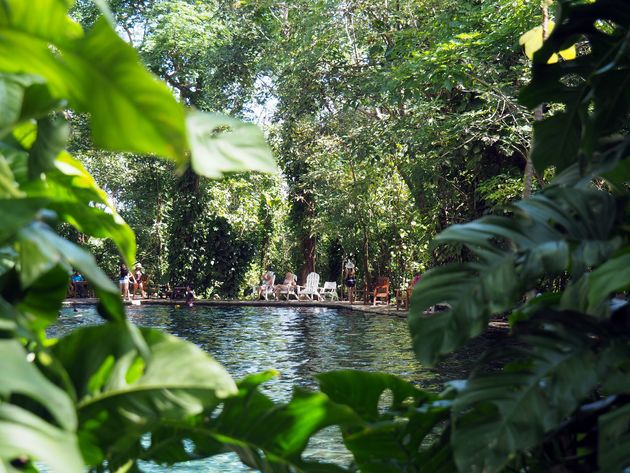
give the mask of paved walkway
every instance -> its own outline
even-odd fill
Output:
[[[262,300],[258,301],[248,300],[221,301],[198,299],[194,301],[196,306],[240,306],[305,307],[325,307],[342,309],[356,311],[364,313],[383,314],[407,318],[408,310],[396,310],[396,306],[392,304],[388,305],[381,304],[374,306],[361,303],[350,304],[346,301],[300,301],[292,300],[288,301]],[[141,305],[180,305],[185,304],[185,300],[153,299],[139,299]],[[94,298],[77,298],[75,299],[66,299],[63,303],[64,306],[80,305],[94,305],[98,303],[98,299]],[[124,304],[130,305],[129,301]]]

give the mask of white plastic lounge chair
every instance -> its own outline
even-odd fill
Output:
[[[319,291],[319,284],[320,274],[313,272],[308,274],[306,281],[306,285],[300,289],[298,293],[298,297],[304,296],[312,301],[315,296],[318,300],[322,300]]]
[[[327,281],[321,290],[320,295],[324,300],[330,298],[330,300],[340,300],[337,291],[337,284],[334,280],[333,282]]]

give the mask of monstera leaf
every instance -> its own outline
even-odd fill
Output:
[[[155,432],[142,455],[143,459],[166,463],[172,463],[210,456],[230,451],[236,452],[246,465],[266,473],[287,473],[292,471],[303,473],[340,473],[348,470],[340,465],[305,459],[303,455],[310,438],[324,428],[336,426],[341,430],[345,444],[362,472],[393,472],[408,471],[451,472],[454,466],[446,432],[450,410],[450,400],[423,392],[406,381],[392,375],[345,370],[320,374],[317,378],[322,392],[312,392],[296,389],[290,401],[285,404],[278,404],[259,391],[259,386],[276,374],[269,372],[250,376],[238,383],[239,394],[224,401],[218,416],[207,413],[191,421],[188,427],[181,425],[163,425]],[[185,448],[186,442],[195,448]]]
[[[47,173],[44,178],[28,183],[22,187],[28,196],[46,198],[48,208],[56,212],[59,218],[75,227],[81,232],[94,237],[112,239],[129,265],[135,262],[136,247],[134,233],[117,212],[107,195],[97,184],[81,163],[65,152],[61,152],[53,162],[53,169]]]
[[[456,462],[460,471],[501,471],[518,453],[523,453],[542,442],[546,433],[554,428],[570,415],[609,374],[600,361],[600,356],[613,348],[602,342],[608,331],[598,325],[596,319],[577,313],[560,313],[546,311],[529,320],[522,336],[517,325],[516,332],[525,348],[511,350],[509,356],[516,361],[507,365],[501,372],[472,376],[460,390],[453,404],[453,442]]]
[[[602,0],[586,3],[575,0],[562,1],[558,25],[544,44],[535,54],[532,81],[520,92],[520,102],[531,108],[543,103],[558,104],[557,111],[534,125],[534,142],[531,158],[539,172],[551,166],[562,170],[579,161],[582,174],[599,153],[594,152],[603,144],[602,140],[623,129],[630,106],[630,89],[627,71],[630,64],[630,58],[625,53],[627,28],[630,21],[626,6],[615,0]],[[574,60],[552,64],[546,64],[558,51],[585,39],[588,43],[588,48]],[[596,27],[601,21],[613,23],[617,26],[605,32]]]
[[[69,100],[71,106],[80,111],[89,112],[92,117],[92,130],[95,144],[108,149],[156,154],[174,159],[178,163],[185,163],[187,146],[184,124],[184,110],[165,85],[154,79],[141,65],[133,48],[122,40],[104,19],[98,21],[91,31],[84,35],[79,25],[68,17],[69,4],[55,0],[42,0],[37,3],[38,16],[29,14],[30,4],[17,0],[9,0],[0,4],[0,69],[7,72],[34,74],[44,78],[53,96]],[[48,18],[45,23],[38,18]]]
[[[2,375],[0,390],[0,461],[3,471],[11,471],[10,462],[19,459],[42,462],[54,472],[78,473],[83,471],[83,463],[76,435],[77,420],[75,411],[71,401],[67,394],[47,380],[27,359],[27,354],[22,346],[15,340],[0,340],[0,371]]]
[[[217,405],[221,399],[236,394],[236,386],[223,367],[194,345],[156,330],[140,329],[126,323],[110,323],[105,325],[80,329],[62,339],[54,346],[53,353],[67,373],[76,394],[76,407],[79,417],[79,437],[85,451],[89,453],[88,463],[95,466],[106,460],[111,465],[123,465],[136,456],[142,437],[166,425],[186,425],[187,420]]]
[[[525,53],[530,60],[534,58],[534,53],[541,49],[544,41],[543,36],[543,26],[537,26],[522,35],[519,39],[519,44],[524,47]],[[570,47],[560,51],[559,52],[560,57],[565,60],[571,60],[575,59],[577,54],[575,45],[570,46]],[[558,54],[553,53],[546,63],[550,64],[557,63],[559,59]],[[552,32],[555,27],[555,22],[550,20],[548,23],[548,35]]]
[[[322,392],[328,395],[332,401],[352,409],[363,422],[357,425],[340,425],[345,445],[351,452],[360,471],[373,473],[410,471],[447,473],[454,470],[453,456],[449,441],[448,421],[451,410],[450,392],[440,397],[424,392],[401,378],[383,373],[369,373],[347,370],[323,373],[317,376]]]
[[[466,244],[476,257],[476,261],[437,268],[427,273],[413,293],[409,323],[417,356],[424,363],[433,364],[442,356],[450,353],[484,330],[491,316],[508,310],[517,304],[524,292],[535,287],[540,277],[556,275],[571,271],[577,280],[588,268],[596,266],[607,260],[621,246],[621,241],[613,232],[617,212],[615,199],[609,193],[586,187],[571,188],[551,187],[543,192],[515,205],[513,217],[485,217],[471,223],[452,226],[436,238],[436,243],[451,242]],[[424,311],[440,303],[446,307],[445,311],[425,316]]]

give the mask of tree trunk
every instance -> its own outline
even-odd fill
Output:
[[[308,274],[315,271],[316,245],[316,236],[311,235],[305,236],[302,240],[302,252],[304,256],[304,263],[300,271],[301,282],[305,284]]]

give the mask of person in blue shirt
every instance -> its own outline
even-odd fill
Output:
[[[84,277],[82,275],[79,271],[75,270],[71,277],[71,283],[75,297],[79,297],[81,298],[85,296],[85,290],[84,284],[79,284],[85,281]]]

